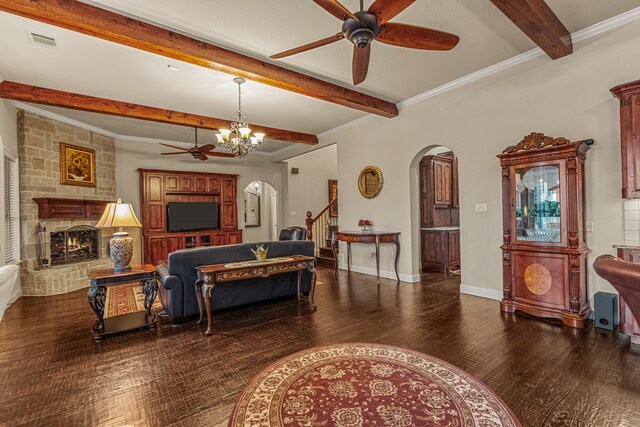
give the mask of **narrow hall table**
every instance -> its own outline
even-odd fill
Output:
[[[315,257],[293,255],[276,258],[267,259],[263,262],[252,260],[222,264],[204,265],[196,267],[198,278],[195,284],[195,289],[199,310],[199,317],[198,324],[201,324],[205,313],[207,318],[207,329],[205,335],[212,335],[211,318],[211,291],[217,283],[230,282],[259,277],[265,278],[273,275],[293,272],[297,271],[297,287],[298,301],[302,301],[301,284],[302,271],[306,270],[312,273],[311,288],[309,292],[309,302],[314,312],[317,308],[314,302],[315,283],[316,285]]]
[[[395,271],[398,283],[399,281],[398,266],[400,251],[399,232],[367,231],[336,231],[332,233],[331,245],[334,256],[334,274],[337,274],[338,262],[338,256],[337,246],[339,241],[343,241],[347,243],[347,268],[350,273],[351,243],[371,243],[375,244],[377,283],[380,284],[380,274],[379,249],[380,243],[394,243],[396,247],[395,262]]]

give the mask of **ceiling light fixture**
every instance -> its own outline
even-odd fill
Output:
[[[238,110],[234,115],[237,120],[231,123],[231,130],[227,129],[219,129],[220,133],[216,134],[219,143],[226,148],[238,158],[242,158],[259,147],[265,137],[264,133],[255,132],[253,133],[245,121],[246,117],[242,110],[241,103],[241,85],[245,83],[245,79],[237,77],[233,81],[238,84]]]
[[[179,67],[169,64],[168,66],[167,64],[167,68],[171,71],[179,71]]]

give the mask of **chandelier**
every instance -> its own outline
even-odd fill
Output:
[[[252,132],[248,125],[245,121],[246,117],[242,110],[241,103],[241,85],[245,83],[245,79],[237,77],[232,80],[238,84],[238,110],[234,115],[237,121],[231,122],[231,130],[227,129],[219,129],[220,133],[216,134],[219,144],[225,147],[236,157],[241,158],[245,156],[259,147],[265,137],[264,133]]]

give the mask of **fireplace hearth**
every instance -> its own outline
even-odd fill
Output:
[[[81,225],[73,227],[63,231],[55,232],[50,233],[50,259],[51,265],[59,265],[68,264],[95,259],[99,259],[100,249],[100,231],[94,227]]]

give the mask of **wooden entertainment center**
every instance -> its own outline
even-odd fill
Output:
[[[143,225],[143,253],[144,263],[155,265],[167,258],[169,253],[182,249],[203,246],[217,246],[242,243],[242,231],[238,229],[237,192],[237,175],[179,171],[172,171],[148,169],[138,169],[140,181],[141,221]],[[167,226],[167,206],[168,202],[214,202],[220,204],[219,229],[187,232],[169,232]]]

